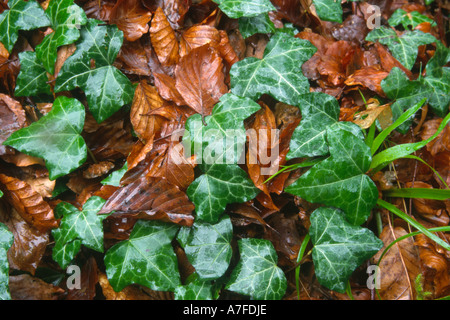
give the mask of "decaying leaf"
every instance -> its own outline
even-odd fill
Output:
[[[18,130],[26,125],[26,119],[24,110],[19,102],[4,94],[0,93],[0,155],[7,153],[11,153],[11,151],[8,152],[7,147],[2,144],[10,135],[13,132]]]
[[[62,288],[55,286],[35,277],[33,277],[27,274],[21,274],[23,275],[10,276],[10,284],[11,300],[57,300],[61,297],[64,292]]]
[[[175,34],[162,9],[159,6],[156,11],[152,20],[150,31],[150,36],[153,47],[162,65],[169,66],[174,64],[178,62],[179,56],[179,48],[178,41]]]
[[[109,19],[112,24],[116,24],[124,33],[124,37],[129,41],[134,41],[140,38],[144,34],[148,32],[149,28],[148,23],[151,19],[152,15],[150,11],[147,10],[142,6],[141,1],[135,0],[119,0],[116,4],[112,9]]]

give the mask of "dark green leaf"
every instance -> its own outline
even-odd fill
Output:
[[[0,223],[0,300],[9,300],[11,299],[9,291],[9,266],[7,254],[8,250],[12,246],[14,239],[13,235],[4,224]]]
[[[231,241],[233,233],[233,228],[229,216],[223,216],[217,223],[211,224],[196,220],[192,227],[183,227],[177,237],[185,252],[190,262],[194,267],[198,275],[201,280],[211,280],[216,279],[222,276],[228,268],[232,254]]]
[[[8,3],[9,10],[5,10],[0,16],[0,41],[10,53],[14,45],[18,38],[18,30],[30,30],[50,25],[50,22],[37,1],[33,0],[26,1],[20,0],[10,0]]]
[[[273,33],[276,29],[273,23],[270,19],[267,13],[264,13],[254,17],[243,17],[239,19],[239,30],[242,36],[245,38],[249,37],[257,33]]]
[[[62,217],[60,227],[51,231],[56,244],[53,249],[53,259],[64,269],[73,259],[78,252],[82,244],[89,248],[103,253],[103,220],[108,216],[104,215],[96,215],[100,210],[106,201],[99,197],[91,196],[83,206],[83,208],[80,212],[75,206],[66,202],[62,202],[57,205],[55,209],[56,215]]]
[[[333,97],[327,94],[318,92],[314,92],[299,96],[299,100],[298,104],[301,110],[302,120],[299,125],[295,130],[291,138],[287,159],[319,156],[328,154],[328,147],[326,139],[327,128],[340,128],[351,132],[357,136],[363,139],[362,133],[359,127],[349,122],[338,122],[340,109],[338,101]]]
[[[234,19],[244,17],[253,17],[263,13],[271,11],[276,9],[269,0],[213,0],[218,4],[220,9],[229,17]]]
[[[427,22],[434,26],[437,24],[431,19],[421,14],[417,11],[407,12],[402,9],[397,9],[391,16],[388,21],[392,27],[398,26],[400,23],[406,31],[410,26],[413,29],[419,25],[420,23]]]
[[[126,162],[125,163],[122,168],[113,172],[107,177],[100,182],[104,185],[120,186],[120,181],[124,175],[127,171],[128,170],[128,166]]]
[[[313,245],[312,255],[315,269],[315,273],[319,282],[328,288],[342,293],[345,292],[348,280],[355,269],[360,266],[363,262],[371,257],[383,247],[383,242],[379,239],[368,229],[352,225],[347,222],[342,212],[338,209],[322,207],[313,212],[310,217],[311,225],[309,232]]]
[[[110,284],[116,292],[120,291],[129,284],[140,284],[148,287],[153,290],[166,291],[174,291],[176,287],[181,284],[178,270],[177,259],[172,247],[171,242],[179,229],[176,225],[157,221],[149,221],[139,220],[135,225],[128,240],[123,241],[115,245],[106,253],[105,258],[106,271]]]
[[[300,197],[312,203],[319,203],[335,207],[342,209],[345,213],[349,222],[355,225],[359,225],[366,221],[370,213],[371,209],[375,206],[378,195],[378,191],[376,186],[372,180],[365,174],[369,168],[372,159],[370,148],[365,144],[363,140],[357,137],[353,134],[344,130],[332,130],[328,129],[327,136],[330,154],[330,157],[313,166],[309,171],[304,174],[295,182],[284,190]]]
[[[286,33],[280,32],[273,35],[265,49],[263,59],[258,59],[254,57],[248,57],[234,64],[230,70],[231,84],[231,92],[239,96],[248,97],[254,100],[258,99],[261,95],[266,93],[271,95],[278,100],[285,103],[293,105],[298,105],[298,96],[309,91],[309,83],[306,77],[303,75],[301,67],[304,62],[310,58],[317,50],[309,41],[295,38]]]
[[[286,278],[283,271],[277,266],[278,260],[277,254],[272,244],[269,240],[249,238],[238,240],[240,256],[240,261],[233,271],[227,284],[225,289],[247,295],[256,300],[279,300],[284,296],[287,286]]]
[[[85,92],[90,110],[99,124],[120,109],[123,105],[131,102],[134,94],[134,87],[125,75],[112,65],[119,51],[123,41],[123,33],[114,25],[97,25],[98,21],[90,20],[81,30],[80,40],[76,43],[77,49],[65,62],[58,76],[55,86],[55,92],[74,89],[79,86]]]
[[[45,69],[37,58],[35,52],[27,51],[19,53],[20,67],[20,72],[17,79],[15,91],[14,95],[18,97],[25,96],[35,96],[41,94],[45,94],[50,95],[52,94],[50,86],[47,82],[49,81],[46,70]]]
[[[210,281],[205,281],[200,279],[197,274],[193,273],[188,279],[188,283],[185,285],[181,285],[175,288],[174,295],[175,300],[213,300],[218,298],[216,292],[218,287]]]
[[[313,0],[314,5],[318,16],[319,16],[319,18],[325,21],[337,22],[342,23],[342,17],[343,13],[341,5],[341,2],[338,0]]]
[[[83,139],[80,134],[83,129],[85,114],[85,110],[83,105],[78,100],[61,96],[54,101],[52,110],[38,121],[13,133],[3,144],[14,148],[24,153],[37,157],[43,158],[46,162],[46,166],[49,171],[49,176],[51,180],[67,174],[79,167],[86,160],[87,154],[87,148]]]
[[[61,46],[70,44],[76,41],[80,36],[79,27],[87,23],[87,17],[83,10],[77,5],[73,4],[73,0],[52,0],[49,4],[45,12],[49,18],[53,32],[45,36],[41,43],[36,48],[37,58],[42,62],[44,67],[50,74],[54,74],[54,67],[57,57],[57,49]]]

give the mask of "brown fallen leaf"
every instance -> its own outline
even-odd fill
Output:
[[[158,7],[151,22],[150,35],[152,45],[161,64],[165,66],[176,64],[178,61],[180,56],[179,53],[179,45],[175,33],[165,15],[162,9]]]
[[[20,103],[7,95],[0,93],[0,156],[7,153],[11,154],[14,152],[8,147],[1,144],[14,132],[25,126],[26,126],[26,119],[25,112]]]
[[[91,256],[86,262],[83,266],[81,270],[80,285],[80,289],[69,289],[65,300],[93,300],[96,295],[96,286],[99,281],[98,276],[98,271],[97,264],[95,258]]]
[[[89,0],[84,4],[83,8],[87,16],[94,19],[101,20],[107,22],[110,20],[111,13],[116,3],[114,0]]]
[[[146,177],[142,177],[134,182],[117,190],[107,201],[98,214],[105,214],[113,212],[110,216],[117,217],[132,218],[152,220],[160,220],[174,223],[186,226],[192,225],[194,218],[192,214],[194,206],[190,201],[185,193],[179,190],[179,188],[171,184],[164,178]]]
[[[58,222],[55,218],[52,209],[46,201],[42,197],[40,194],[33,190],[31,186],[27,183],[18,179],[1,174],[0,175],[0,189],[4,192],[6,200],[14,207],[23,219],[40,231],[45,232],[51,229],[58,227]]]
[[[371,98],[367,102],[366,110],[356,113],[353,117],[352,121],[363,129],[369,128],[379,117],[383,119],[389,118],[392,119],[392,114],[390,106],[391,104],[380,105],[380,103],[377,99]],[[386,123],[385,121],[381,121],[381,125],[382,129],[383,129],[389,126],[391,122]]]
[[[114,163],[109,161],[100,161],[102,162],[92,164],[85,170],[83,172],[83,177],[86,179],[92,179],[100,177],[106,174],[115,167]]]
[[[27,274],[21,274],[23,275],[9,276],[9,286],[12,300],[58,300],[64,292],[64,290],[58,287],[51,284],[47,283],[42,280],[38,278],[33,277]]]
[[[159,73],[155,73],[153,74],[155,81],[155,85],[159,93],[163,99],[173,102],[179,106],[186,105],[186,103],[176,87],[175,80],[171,77],[165,74]]]
[[[20,270],[28,272],[34,275],[36,269],[39,265],[49,242],[49,232],[41,232],[26,222],[18,213],[14,208],[9,208],[1,202],[0,204],[0,222],[4,223],[13,234],[14,236],[14,243],[8,251],[8,258],[10,269]]]
[[[188,106],[203,116],[210,115],[213,107],[219,100],[222,95],[228,92],[228,88],[225,84],[225,77],[223,71],[223,64],[222,59],[214,48],[207,45],[193,49],[181,59],[175,70],[176,87]]]
[[[383,300],[413,300],[415,297],[414,281],[420,272],[419,259],[418,253],[414,245],[414,241],[410,236],[392,246],[382,259],[379,265],[380,285],[378,292]],[[391,225],[384,227],[379,239],[383,240],[384,246],[372,259],[373,263],[378,263],[381,254],[384,250],[391,242],[407,233],[403,228],[399,227],[393,228]]]
[[[182,57],[189,53],[190,51],[194,49],[202,46],[208,44],[212,47],[216,48],[219,46],[221,39],[219,32],[216,28],[206,25],[195,25],[187,30],[181,35],[180,42],[180,56]]]
[[[385,96],[384,92],[381,87],[381,81],[388,76],[389,73],[375,66],[369,66],[358,70],[352,74],[345,80],[345,84],[349,86],[361,86],[369,89],[375,92],[379,95],[383,97]]]
[[[151,19],[152,15],[150,11],[146,9],[141,5],[141,1],[137,0],[118,0],[116,4],[111,11],[109,19],[111,24],[116,24],[119,29],[124,32],[124,38],[129,41],[135,41],[140,38],[144,34],[148,32],[149,28],[148,23]]]

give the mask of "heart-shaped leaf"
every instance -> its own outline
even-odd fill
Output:
[[[319,282],[328,288],[340,292],[345,292],[348,279],[356,268],[360,266],[363,262],[371,257],[383,247],[383,242],[379,239],[368,229],[352,225],[346,221],[343,213],[338,209],[325,207],[321,207],[313,212],[310,217],[311,225],[309,231],[313,245],[312,255],[315,269],[315,273]]]
[[[139,220],[135,225],[130,235],[129,239],[115,245],[106,253],[105,258],[106,271],[110,284],[117,293],[129,284],[140,284],[148,287],[153,290],[164,291],[174,291],[176,287],[181,284],[178,269],[176,256],[171,245],[171,243],[179,228],[173,224],[164,223],[159,221],[149,221]]]
[[[52,110],[38,121],[13,133],[4,143],[24,153],[37,157],[43,158],[46,162],[46,166],[49,171],[49,176],[51,180],[67,174],[79,167],[86,160],[87,154],[87,148],[83,139],[80,134],[83,129],[85,114],[84,106],[76,99],[68,98],[64,96],[60,96],[54,101]]]
[[[277,254],[272,244],[269,240],[252,238],[246,238],[238,241],[240,255],[240,259],[238,264],[233,271],[225,288],[245,295],[249,295],[252,299],[259,300],[279,300],[284,296],[287,286],[286,278],[283,271],[277,266],[278,260]]]
[[[112,65],[119,51],[123,41],[123,33],[113,25],[98,25],[98,21],[94,20],[89,20],[87,24],[81,30],[81,34],[80,38],[76,43],[77,50],[65,62],[56,80],[55,87],[55,92],[74,89],[78,86],[85,92],[89,108],[96,121],[100,123],[109,117],[121,108],[124,104],[131,103],[134,93],[134,87],[125,75]]]
[[[248,57],[234,64],[230,70],[231,86],[231,92],[239,96],[248,97],[254,100],[258,99],[261,95],[266,93],[271,95],[278,100],[285,103],[293,105],[298,105],[298,96],[309,91],[309,82],[302,72],[302,64],[311,57],[317,50],[309,41],[295,38],[288,34],[280,32],[275,34],[270,40],[265,49],[263,59],[258,59],[254,57]]]
[[[14,239],[13,235],[4,224],[0,223],[0,300],[9,300],[11,299],[8,286],[9,282],[9,265],[8,260],[7,253],[9,249],[13,244]]]
[[[37,1],[33,0],[23,1],[25,0],[10,0],[8,3],[9,10],[5,10],[0,16],[0,41],[10,53],[14,45],[18,38],[18,30],[30,30],[50,25],[50,21],[47,17]]]
[[[318,163],[303,175],[295,182],[284,190],[300,197],[312,203],[319,203],[340,208],[345,212],[348,221],[354,225],[359,225],[366,221],[370,213],[371,209],[375,206],[378,196],[378,191],[376,186],[372,180],[365,174],[368,170],[370,166],[372,158],[370,148],[359,138],[347,131],[343,130],[335,130],[327,129],[327,139],[330,153],[330,157]]]
[[[213,280],[222,276],[228,268],[232,254],[231,241],[233,233],[233,228],[229,216],[223,216],[216,224],[211,224],[197,220],[192,227],[183,227],[178,234],[177,239],[184,249],[189,261],[194,267],[198,275],[201,280]]]
[[[81,211],[71,204],[64,202],[59,203],[55,208],[55,212],[58,216],[62,217],[60,227],[51,231],[56,244],[53,249],[53,258],[62,268],[66,268],[78,252],[82,244],[89,248],[103,253],[103,220],[108,216],[96,214],[101,209],[105,202],[105,200],[97,196],[93,196],[85,202]]]
[[[45,12],[49,18],[53,32],[45,36],[41,43],[36,48],[36,54],[38,59],[42,62],[44,67],[50,74],[54,73],[58,47],[70,44],[76,41],[80,36],[79,27],[87,23],[87,18],[84,12],[80,7],[73,3],[73,0],[54,0],[49,2],[48,6]]]

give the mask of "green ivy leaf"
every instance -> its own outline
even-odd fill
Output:
[[[263,94],[268,93],[281,102],[293,105],[298,105],[298,96],[309,91],[309,83],[306,77],[303,75],[301,67],[303,63],[311,57],[317,50],[309,41],[295,38],[286,33],[280,32],[272,36],[265,49],[263,59],[258,59],[254,57],[248,57],[234,64],[230,70],[231,84],[231,92],[239,96],[248,97],[256,101]]]
[[[358,126],[349,122],[339,122],[339,117],[340,109],[338,101],[333,97],[327,94],[318,92],[313,92],[299,96],[298,105],[301,110],[302,120],[296,129],[295,129],[291,138],[289,150],[287,156],[287,160],[295,158],[322,156],[328,154],[328,145],[326,140],[327,128],[336,129],[340,128],[346,130],[363,139],[363,134]]]
[[[285,191],[301,197],[306,200],[313,203],[319,203],[339,208],[345,212],[348,221],[354,225],[359,225],[366,221],[370,213],[371,209],[375,206],[378,196],[378,191],[376,186],[372,180],[365,174],[370,166],[372,158],[370,148],[365,144],[363,140],[348,131],[327,129],[327,138],[331,156],[315,165],[295,182],[286,188]]]
[[[153,290],[162,291],[174,291],[176,287],[181,284],[178,269],[177,259],[172,247],[171,242],[175,236],[178,230],[177,225],[165,223],[158,221],[152,221],[138,220],[135,225],[128,240],[123,241],[113,246],[106,254],[104,260],[109,281],[114,290],[118,292],[128,285],[133,284],[140,284],[148,287]]]
[[[49,171],[49,176],[51,180],[67,174],[78,168],[81,164],[85,162],[87,155],[87,148],[83,139],[80,134],[83,129],[85,116],[85,111],[84,107],[78,100],[61,96],[54,101],[52,109],[49,113],[29,126],[21,129],[13,133],[3,144],[14,148],[24,153],[37,157],[43,158]]]
[[[50,22],[37,1],[33,0],[26,1],[20,0],[10,0],[8,3],[9,10],[5,10],[0,16],[0,41],[10,53],[18,38],[18,30],[30,30],[42,27],[48,26]]]
[[[245,17],[239,18],[239,30],[244,39],[258,33],[275,33],[276,29],[273,23],[270,19],[267,13],[263,13],[253,17]]]
[[[389,25],[393,27],[397,26],[401,24],[406,31],[410,26],[413,29],[421,23],[425,22],[429,22],[432,27],[436,25],[435,21],[431,19],[426,16],[421,14],[417,11],[407,12],[402,9],[397,9],[391,16],[388,21]]]
[[[202,220],[211,223],[216,223],[228,204],[233,203],[242,203],[252,199],[259,193],[259,189],[257,189],[245,171],[235,164],[225,165],[227,164],[214,164],[207,167],[203,174],[193,181],[187,190],[187,195],[194,204],[197,217]]]
[[[45,69],[37,58],[35,52],[27,51],[19,53],[20,67],[20,71],[16,82],[16,86],[14,94],[16,97],[27,96],[36,96],[42,94],[52,95],[51,88],[47,82],[49,81],[46,70]]]
[[[367,35],[365,40],[373,42],[377,40],[388,47],[394,57],[407,69],[411,70],[416,60],[418,53],[418,47],[422,45],[429,44],[437,41],[435,37],[428,33],[425,33],[419,30],[409,31],[405,31],[401,36],[397,36],[395,30],[384,26],[373,30]]]
[[[76,41],[77,51],[67,59],[62,67],[55,84],[55,92],[70,90],[80,87],[85,92],[89,108],[97,122],[102,122],[116,112],[124,105],[131,102],[134,94],[134,87],[125,75],[112,65],[119,51],[123,41],[123,33],[114,25],[97,25],[99,21],[93,20],[89,20],[87,24],[81,30],[80,40]],[[96,64],[93,69],[91,64]]]
[[[313,1],[317,14],[321,20],[342,23],[342,17],[343,13],[341,3],[339,0],[313,0]]]
[[[270,240],[250,238],[238,240],[240,259],[238,264],[233,271],[227,284],[225,289],[233,291],[241,294],[248,295],[253,299],[258,300],[279,300],[284,296],[287,286],[286,278],[283,271],[277,265],[278,259],[277,254]]]
[[[195,272],[192,275],[188,277],[186,285],[180,285],[175,288],[174,295],[175,300],[214,300],[218,298],[218,290],[217,285],[209,281],[201,280]]]
[[[363,262],[371,257],[383,247],[383,242],[379,239],[368,229],[352,225],[347,222],[342,212],[338,209],[325,207],[321,207],[313,212],[310,217],[311,225],[309,232],[313,244],[312,255],[315,269],[315,273],[319,282],[329,289],[344,293],[346,288],[348,279],[356,268],[360,266]]]
[[[222,276],[228,268],[232,254],[231,241],[233,233],[233,228],[229,216],[223,216],[217,223],[212,224],[196,220],[192,227],[183,227],[178,234],[177,239],[183,247],[189,261],[194,267],[198,275],[201,280],[213,280]]]
[[[37,58],[42,62],[44,67],[50,74],[54,74],[54,67],[57,57],[57,48],[61,46],[70,44],[76,41],[80,36],[79,27],[87,23],[87,18],[82,8],[74,4],[73,5],[73,0],[52,0],[49,4],[45,12],[50,20],[53,32],[45,36],[41,43],[36,48]]]
[[[9,291],[9,265],[7,255],[8,250],[12,246],[14,239],[13,235],[4,224],[0,223],[0,300],[9,300],[11,299]]]
[[[82,244],[89,248],[99,252],[103,252],[103,220],[108,216],[104,215],[97,215],[97,213],[103,206],[106,201],[98,196],[92,196],[85,203],[81,211],[71,204],[66,202],[59,203],[55,208],[55,212],[57,216],[62,217],[60,227],[52,230],[52,234],[55,241],[55,245],[53,249],[53,259],[63,268],[65,269],[79,251]]]
[[[218,4],[220,9],[229,17],[235,19],[243,17],[253,17],[263,13],[271,11],[276,9],[269,0],[213,0]]]

